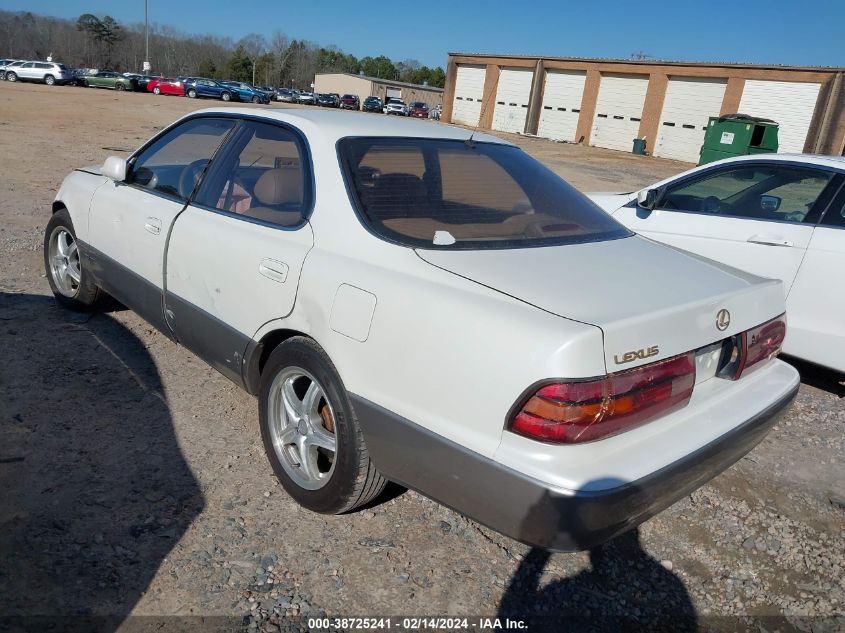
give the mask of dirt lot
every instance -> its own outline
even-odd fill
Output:
[[[224,616],[223,620],[169,619],[155,622],[166,629],[251,627],[271,631],[308,622],[278,619],[277,615],[451,615],[535,618],[533,631],[557,629],[554,616],[567,616],[569,629],[662,628],[666,629],[841,630],[845,627],[845,447],[845,387],[841,376],[799,365],[804,380],[793,410],[756,450],[720,477],[633,532],[589,553],[547,555],[498,535],[419,495],[397,489],[367,510],[332,518],[301,511],[275,482],[259,441],[255,400],[126,310],[86,317],[58,309],[50,297],[42,266],[42,233],[55,192],[68,170],[135,147],[183,112],[220,103],[127,93],[0,83],[0,489],[0,616],[111,616],[101,628],[115,630],[124,616]],[[686,168],[685,164],[527,138],[511,138],[583,190],[629,190]],[[0,628],[34,628],[31,620],[6,621]],[[121,630],[138,628],[152,621],[133,617]]]

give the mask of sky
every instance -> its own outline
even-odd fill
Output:
[[[399,0],[395,2],[354,0],[149,0],[150,23],[167,24],[187,33],[226,35],[236,40],[254,31],[269,37],[277,29],[290,37],[338,47],[359,57],[384,54],[396,61],[415,59],[428,66],[446,66],[447,52],[477,52],[572,57],[629,58],[637,52],[662,60],[740,62],[816,66],[845,66],[842,26],[845,22],[845,0],[507,0]],[[112,16],[120,23],[144,22],[144,0],[1,0],[0,8],[73,18],[83,13]]]

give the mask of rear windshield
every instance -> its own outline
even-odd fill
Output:
[[[403,245],[422,248],[453,249],[515,248],[577,243],[626,237],[632,234],[571,186],[518,148],[501,144],[454,140],[397,138],[343,138],[338,144],[339,156],[353,201],[363,222],[378,236]]]

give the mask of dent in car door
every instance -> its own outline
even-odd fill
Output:
[[[227,134],[235,125],[234,120],[197,117],[170,128],[154,139],[133,158],[127,182],[108,181],[95,192],[91,205],[89,225],[90,242],[87,246],[93,272],[100,286],[163,332],[168,333],[163,311],[163,270],[165,246],[172,222],[184,208],[201,170],[196,170],[211,159]]]
[[[301,270],[308,252],[313,244],[313,233],[305,218],[311,203],[310,169],[303,143],[297,134],[284,127],[267,123],[245,122],[209,172],[194,202],[175,221],[167,252],[166,309],[168,321],[179,342],[192,350],[219,371],[237,383],[242,384],[242,361],[247,346],[255,332],[267,321],[287,316],[293,310]]]
[[[828,172],[785,165],[755,164],[731,164],[666,187],[660,206],[651,212],[632,203],[613,215],[634,231],[654,239],[764,277],[779,279],[784,282],[784,291],[788,294],[812,236],[816,203],[823,198],[832,177]],[[781,202],[789,207],[772,210],[765,207],[779,194],[783,195]]]

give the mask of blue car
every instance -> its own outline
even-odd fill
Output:
[[[238,92],[231,87],[222,83],[214,80],[203,78],[187,78],[185,81],[185,94],[190,98],[218,98],[224,101],[238,100],[240,96]]]
[[[258,89],[245,83],[232,81],[222,81],[220,83],[234,91],[240,101],[246,102],[270,104],[270,95],[266,92]]]

